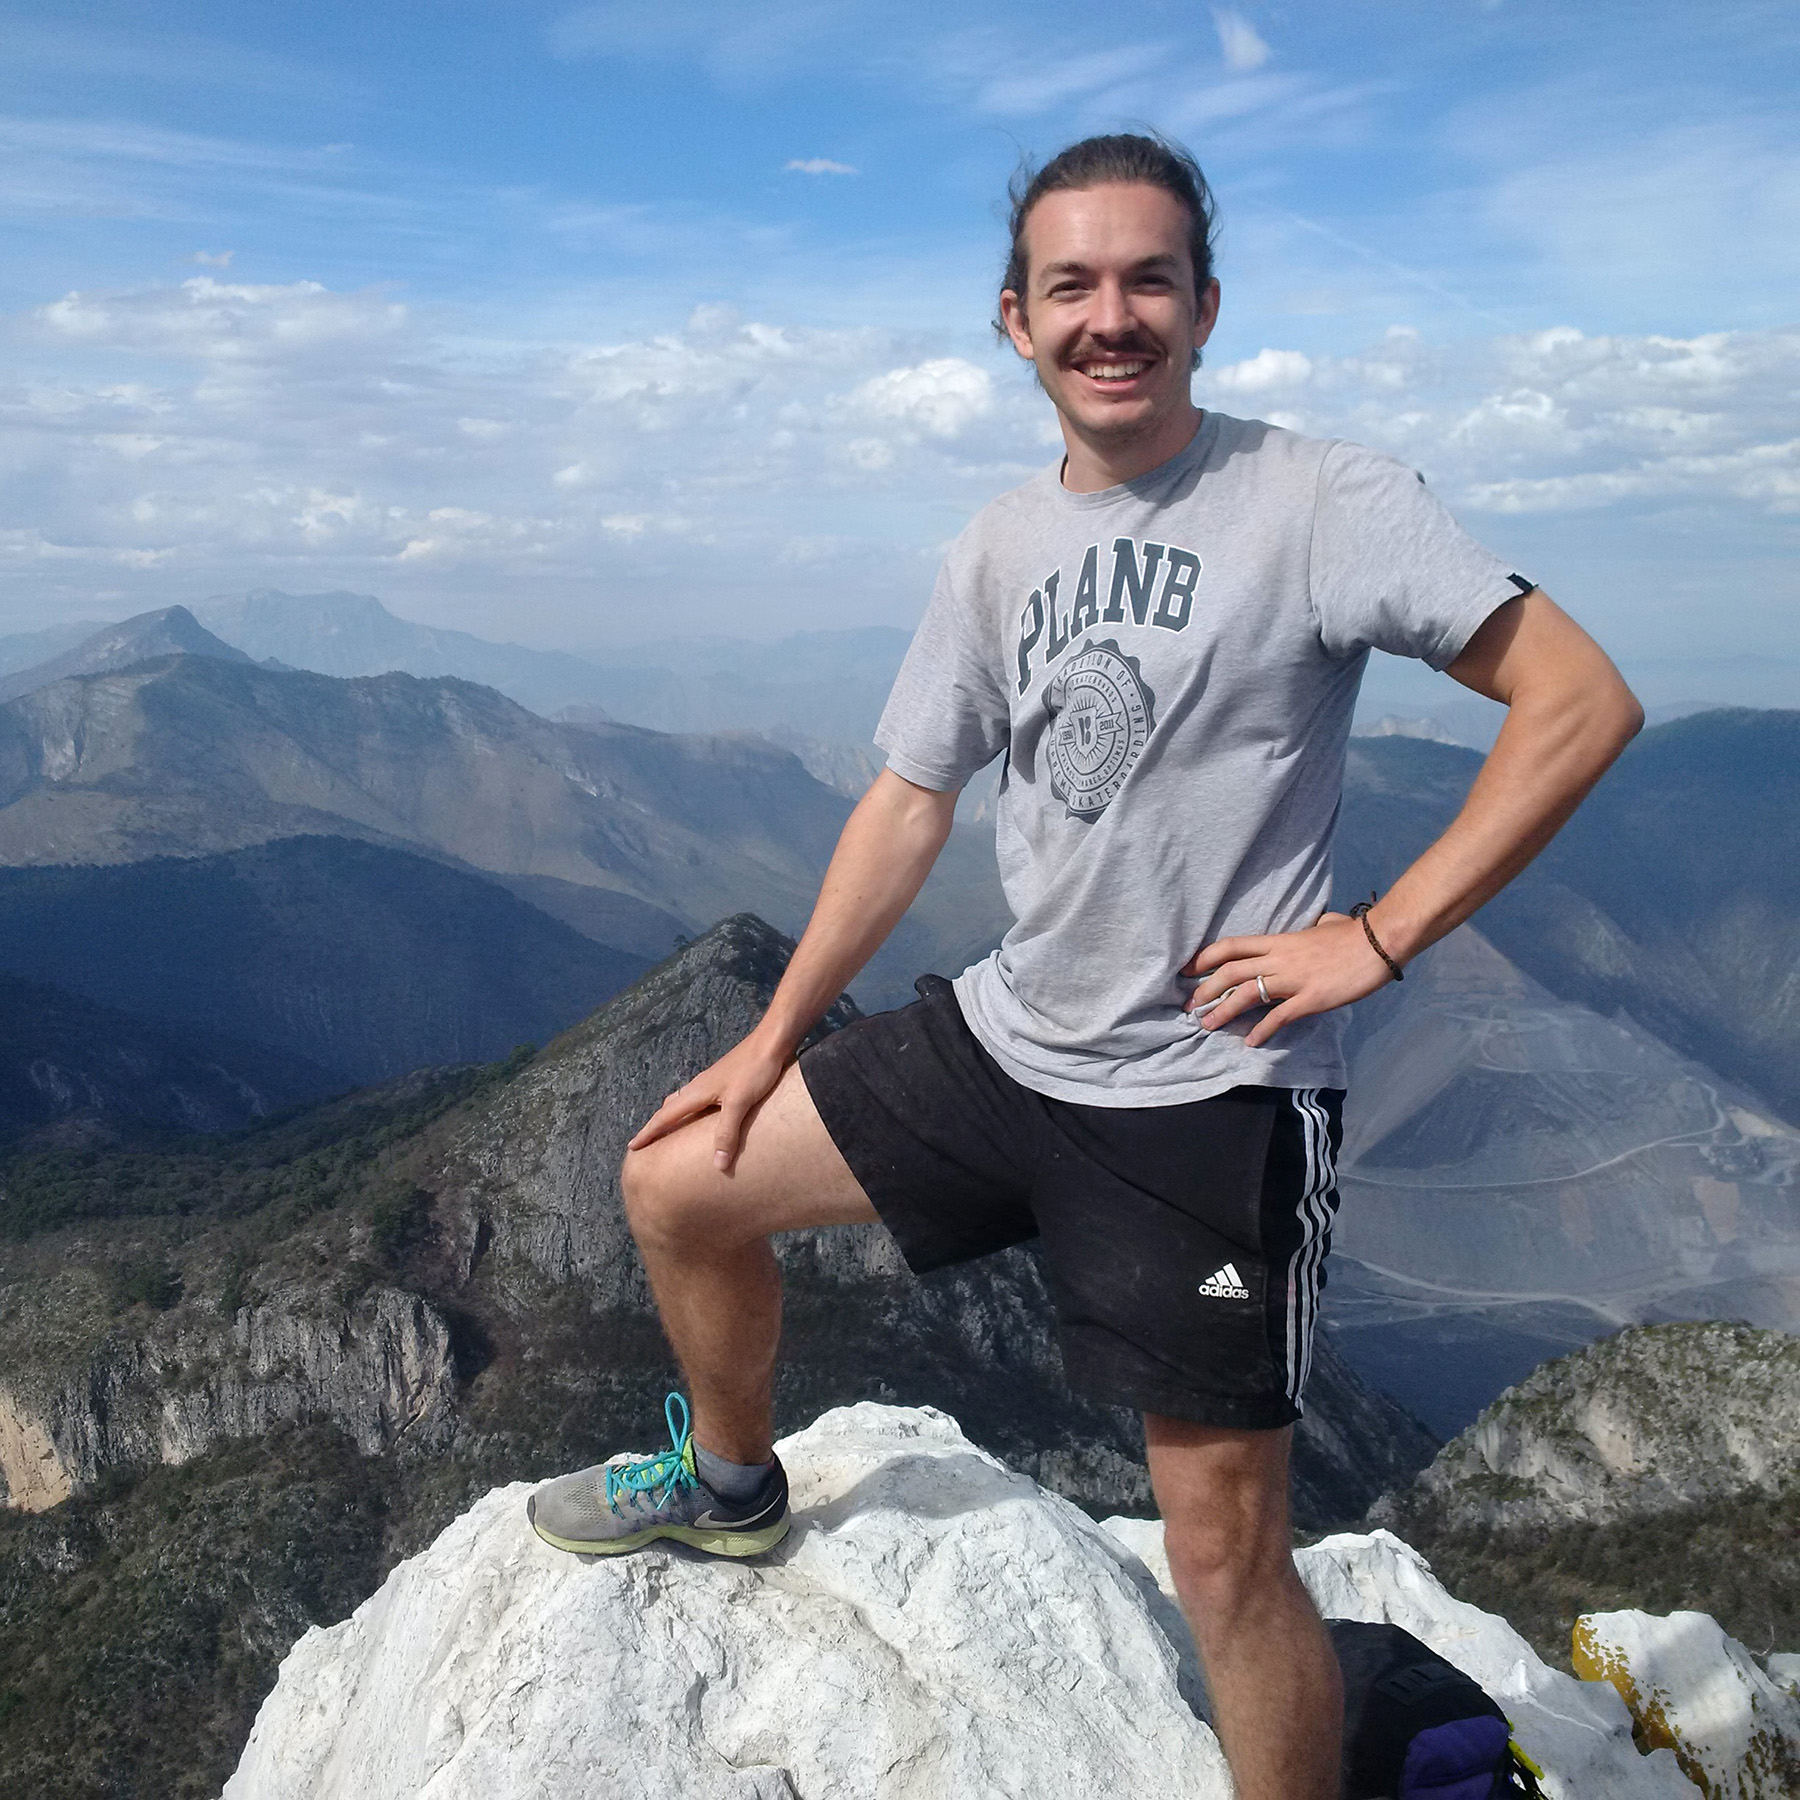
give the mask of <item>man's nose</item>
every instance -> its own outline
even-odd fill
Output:
[[[1088,324],[1091,332],[1100,335],[1121,335],[1130,331],[1135,323],[1123,285],[1115,280],[1102,280],[1096,287],[1090,309]]]

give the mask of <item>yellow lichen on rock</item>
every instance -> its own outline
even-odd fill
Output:
[[[1648,1696],[1640,1692],[1623,1651],[1615,1645],[1601,1643],[1594,1629],[1591,1615],[1578,1618],[1572,1632],[1571,1662],[1575,1672],[1580,1679],[1609,1683],[1619,1693],[1632,1717],[1634,1739],[1643,1753],[1662,1748],[1675,1750],[1684,1770],[1711,1799],[1711,1791],[1680,1754],[1682,1748],[1669,1725],[1664,1706],[1665,1697],[1652,1688]]]
[[[1705,1614],[1679,1611],[1662,1618],[1632,1610],[1582,1616],[1572,1634],[1572,1664],[1580,1677],[1613,1685],[1633,1717],[1635,1739],[1643,1750],[1671,1748],[1687,1778],[1710,1800],[1791,1800],[1800,1790],[1800,1706],[1762,1671],[1748,1652]]]

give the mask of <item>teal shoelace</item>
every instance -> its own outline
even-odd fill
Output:
[[[605,1469],[605,1499],[615,1513],[621,1512],[621,1504],[634,1505],[638,1496],[662,1490],[652,1504],[660,1510],[677,1491],[697,1485],[693,1453],[690,1411],[683,1395],[672,1391],[665,1399],[665,1416],[673,1448],[654,1456]]]

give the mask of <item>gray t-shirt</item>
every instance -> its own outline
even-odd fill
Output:
[[[1001,1066],[1028,1089],[1073,1102],[1124,1107],[1188,1103],[1244,1085],[1343,1085],[1339,1014],[1297,1020],[1258,1050],[1242,1042],[1259,1010],[1211,1033],[1181,1006],[1195,984],[1177,973],[1198,948],[1221,937],[1302,929],[1328,905],[1333,837],[1355,696],[1370,647],[1447,667],[1490,613],[1526,585],[1460,529],[1412,470],[1378,452],[1207,412],[1190,447],[1146,476],[1099,493],[1069,493],[1054,467],[984,508],[952,546],[875,736],[895,773],[930,790],[950,791],[1005,751],[996,832],[1000,876],[1016,922],[997,951],[955,981],[968,1026]]]

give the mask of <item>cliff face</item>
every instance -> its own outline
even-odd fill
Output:
[[[1546,1654],[1566,1664],[1578,1616],[1614,1608],[1666,1615],[1695,1608],[1713,1615],[1732,1636],[1767,1650],[1800,1642],[1800,1545],[1792,1526],[1800,1501],[1800,1338],[1716,1322],[1631,1328],[1543,1368],[1499,1398],[1410,1484],[1381,1499],[1368,1515],[1419,1545],[1457,1590],[1513,1619]]]
[[[343,1309],[321,1305],[318,1294],[299,1292],[240,1310],[228,1320],[187,1313],[165,1315],[145,1330],[110,1331],[87,1357],[61,1369],[34,1368],[26,1357],[9,1353],[0,1385],[0,1501],[26,1511],[44,1510],[113,1469],[186,1463],[226,1439],[263,1437],[281,1424],[324,1419],[342,1430],[365,1456],[379,1454],[405,1440],[422,1449],[442,1448],[452,1424],[454,1370],[448,1328],[433,1307],[415,1295],[382,1287]],[[15,1298],[3,1320],[9,1345],[42,1336],[44,1322]]]
[[[1430,1507],[1443,1529],[1531,1529],[1668,1511],[1754,1492],[1800,1491],[1800,1338],[1723,1323],[1687,1323],[1634,1328],[1542,1368],[1498,1399],[1419,1476],[1409,1496],[1376,1508],[1376,1518]]]

